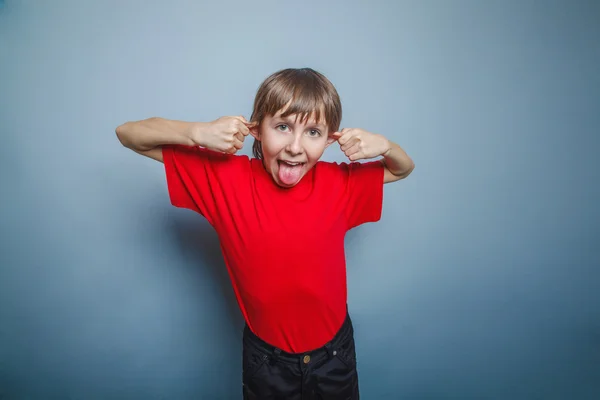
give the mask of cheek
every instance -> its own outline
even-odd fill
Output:
[[[326,140],[315,140],[308,143],[305,147],[306,151],[310,159],[314,160],[315,161],[320,158],[323,154],[325,150],[326,146]]]
[[[279,153],[285,146],[285,141],[282,135],[274,135],[271,133],[263,136],[262,144],[263,152],[271,155],[275,155]]]

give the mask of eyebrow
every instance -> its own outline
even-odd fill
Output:
[[[274,119],[276,120],[280,120],[285,122],[289,124],[290,125],[294,125],[294,118],[290,115],[286,117],[278,116]],[[326,128],[327,127],[323,124],[319,123],[309,123],[306,125],[316,127],[322,129],[320,130],[325,130]]]

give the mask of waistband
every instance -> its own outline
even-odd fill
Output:
[[[244,344],[252,347],[263,354],[290,364],[296,364],[308,355],[312,359],[326,355],[330,357],[335,354],[335,349],[339,347],[352,338],[354,333],[352,322],[347,311],[345,319],[341,327],[336,334],[328,343],[321,347],[310,351],[299,353],[289,353],[267,343],[254,334],[249,328],[246,323],[243,336]]]

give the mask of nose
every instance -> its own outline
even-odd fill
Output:
[[[286,148],[286,151],[291,154],[289,155],[295,156],[299,155],[303,153],[303,147],[301,141],[301,135],[293,135],[291,140]]]

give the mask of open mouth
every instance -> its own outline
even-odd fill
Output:
[[[305,162],[291,162],[282,160],[278,160],[278,162],[280,165],[283,164],[288,166],[293,167],[301,166],[305,164]]]
[[[304,168],[302,167],[307,163],[303,162],[293,162],[282,160],[278,160],[279,167],[278,172],[279,181],[285,185],[290,186],[294,185],[302,178]]]

